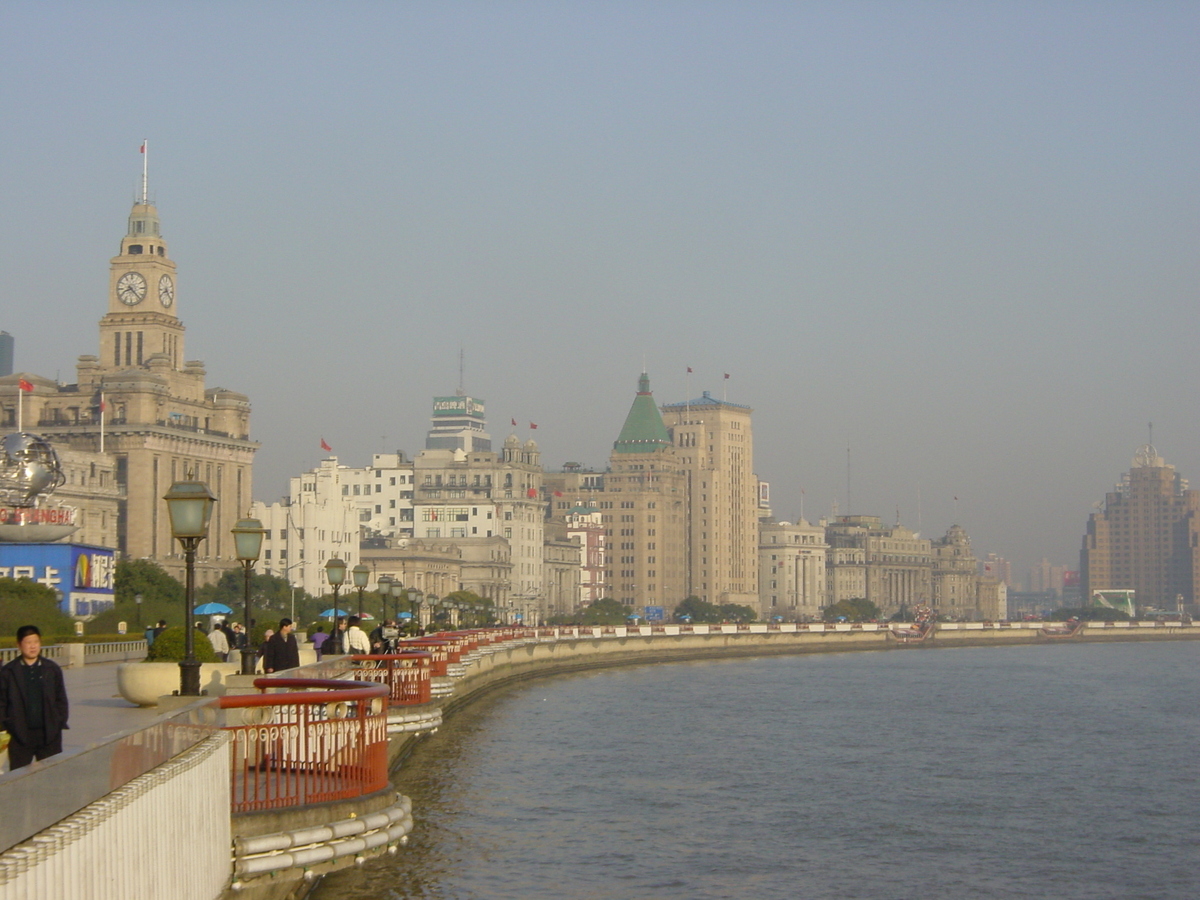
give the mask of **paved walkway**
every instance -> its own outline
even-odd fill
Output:
[[[121,697],[117,688],[117,667],[123,663],[94,663],[81,667],[63,669],[70,710],[68,723],[70,728],[64,733],[64,752],[85,747],[118,732],[148,724],[160,714],[157,708],[142,708],[130,703]]]

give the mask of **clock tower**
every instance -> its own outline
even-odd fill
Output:
[[[119,254],[110,261],[108,311],[100,323],[100,363],[106,368],[124,369],[143,366],[156,356],[164,357],[170,370],[179,371],[184,365],[183,335],[185,331],[176,311],[176,265],[168,256],[166,243],[162,238],[158,212],[144,194],[134,206],[129,216],[127,233],[121,241]]]

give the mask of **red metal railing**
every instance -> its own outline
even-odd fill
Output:
[[[322,679],[288,678],[259,678],[254,683],[263,693],[256,695],[227,695],[216,699],[219,709],[241,711],[227,715],[232,721],[223,727],[232,734],[232,812],[241,812],[280,808],[352,798],[384,789],[388,783],[387,754],[387,685]],[[265,693],[268,688],[296,688],[313,690]]]
[[[405,706],[418,705],[430,702],[433,667],[433,654],[429,652],[408,652],[395,654],[354,655],[350,658],[356,663],[368,663],[352,671],[353,678],[358,681],[367,681],[385,684],[389,687],[389,698],[391,706]]]

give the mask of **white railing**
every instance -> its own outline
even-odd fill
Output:
[[[216,900],[229,882],[231,831],[229,804],[230,765],[228,735],[215,729],[189,749],[123,785],[0,855],[0,900],[128,900],[132,898],[167,898],[174,900]]]

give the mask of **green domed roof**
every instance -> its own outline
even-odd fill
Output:
[[[621,453],[647,453],[654,452],[674,445],[651,393],[648,375],[643,372],[639,378],[638,391],[618,438],[614,443],[614,451]]]

